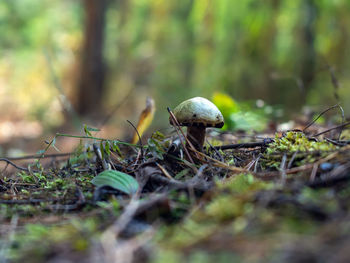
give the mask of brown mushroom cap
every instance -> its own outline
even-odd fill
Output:
[[[212,127],[221,128],[224,124],[224,120],[223,116],[217,107],[213,103],[206,99],[201,97],[196,97],[187,100],[183,102],[176,107],[173,112],[176,118],[180,125],[185,126],[193,126]]]

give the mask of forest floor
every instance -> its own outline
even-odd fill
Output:
[[[346,262],[350,256],[350,131],[344,127],[322,127],[313,123],[310,127],[278,133],[273,131],[257,134],[208,131],[206,146],[202,152],[182,148],[186,141],[178,128],[171,136],[156,132],[143,144],[134,145],[120,141],[93,137],[92,129],[85,129],[85,136],[76,136],[80,144],[73,153],[48,155],[46,150],[34,156],[22,159],[0,159],[8,165],[2,170],[0,178],[0,262],[92,262],[308,262]],[[47,149],[55,147],[56,139],[47,144]],[[26,164],[17,165],[24,160]]]

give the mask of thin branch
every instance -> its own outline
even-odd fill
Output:
[[[131,121],[127,120],[127,121],[133,128],[137,134],[139,139],[139,142],[141,153],[142,158],[144,155],[143,149],[143,145],[141,139],[141,137],[137,129],[133,124]]]
[[[101,141],[117,142],[119,144],[128,146],[139,147],[139,145],[125,142],[123,141],[118,140],[114,140],[102,138],[92,136],[88,136],[72,135],[68,134],[56,133],[56,137],[67,137],[74,138],[85,139],[89,139]]]
[[[130,89],[128,93],[115,105],[111,111],[101,122],[99,126],[99,130],[100,129],[108,123],[111,118],[117,111],[127,100],[130,95],[131,95],[134,90],[135,89]]]
[[[175,124],[176,129],[175,129],[178,134],[179,137],[184,150],[186,154],[190,161],[194,164],[194,162],[188,151],[183,142],[179,133],[178,132],[178,128],[182,134],[185,139],[186,137],[183,132],[175,116],[172,112],[170,108],[168,106],[167,109],[170,115],[172,123]],[[193,147],[191,143],[188,141],[186,142],[190,144],[190,146],[192,146]]]
[[[313,137],[317,137],[317,136],[327,133],[331,131],[339,128],[343,128],[349,125],[350,125],[350,121],[348,122],[346,122],[342,124],[331,128],[321,132],[314,135],[313,136]]]
[[[262,147],[266,146],[274,141],[272,140],[274,139],[269,138],[261,142],[256,142],[244,143],[232,144],[219,146],[215,146],[214,149],[221,150],[233,149],[244,148],[249,148]]]
[[[52,154],[48,154],[42,157],[41,156],[41,155],[36,154],[23,156],[17,157],[5,157],[6,159],[14,161],[15,160],[21,160],[32,159],[36,159],[41,157],[42,158],[47,158],[64,157],[69,156],[73,154],[73,152],[70,152],[66,153],[62,153]]]
[[[75,110],[72,104],[68,98],[67,97],[62,87],[62,84],[55,71],[54,68],[51,57],[47,49],[44,49],[43,51],[49,70],[54,86],[60,94],[61,96],[58,97],[58,98],[63,109],[71,116],[76,127],[77,128],[81,126],[82,124],[81,120],[79,116]]]
[[[294,152],[287,166],[287,169],[290,169],[291,168],[294,161],[296,157],[299,152],[300,151],[295,151],[297,152]]]
[[[285,184],[287,176],[286,172],[286,168],[287,156],[288,155],[284,154],[281,161],[280,167],[281,183],[283,185]]]
[[[17,165],[13,162],[10,160],[6,158],[0,158],[0,161],[6,162],[6,163],[11,165],[17,169],[20,170],[28,172],[31,171],[27,168],[25,168]]]
[[[340,98],[339,97],[338,91],[340,86],[339,83],[338,79],[336,78],[335,73],[334,67],[330,66],[326,58],[323,57],[323,58],[325,65],[326,70],[328,70],[330,74],[331,78],[331,82],[334,90],[334,94],[333,92],[334,97],[338,102]]]
[[[340,112],[341,110],[342,120],[342,124],[344,124],[345,120],[345,114],[343,109],[339,104]],[[338,138],[339,141],[340,138],[343,130],[343,126],[340,130]]]
[[[103,156],[102,155],[100,147],[95,143],[93,145],[93,149],[98,160],[102,165],[102,166],[104,170],[109,170],[109,167],[105,159],[101,157]]]
[[[333,106],[329,108],[328,108],[320,113],[317,117],[310,122],[307,126],[303,128],[302,132],[304,132],[318,120],[322,115],[331,110],[335,108],[339,108],[339,106],[342,111],[342,109],[339,104],[337,104]]]

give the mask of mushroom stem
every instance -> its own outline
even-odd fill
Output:
[[[195,148],[196,150],[201,151],[202,151],[205,137],[205,127],[194,126],[191,126],[187,127],[187,138]],[[190,148],[189,146],[188,148]]]

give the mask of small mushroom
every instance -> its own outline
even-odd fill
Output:
[[[173,112],[177,120],[181,126],[187,126],[187,138],[191,143],[198,151],[202,151],[203,146],[205,138],[205,129],[208,127],[213,127],[220,128],[224,125],[224,121],[223,116],[217,107],[213,103],[206,99],[201,97],[196,97],[187,100],[183,102],[176,107]],[[172,124],[172,121],[169,122]]]

